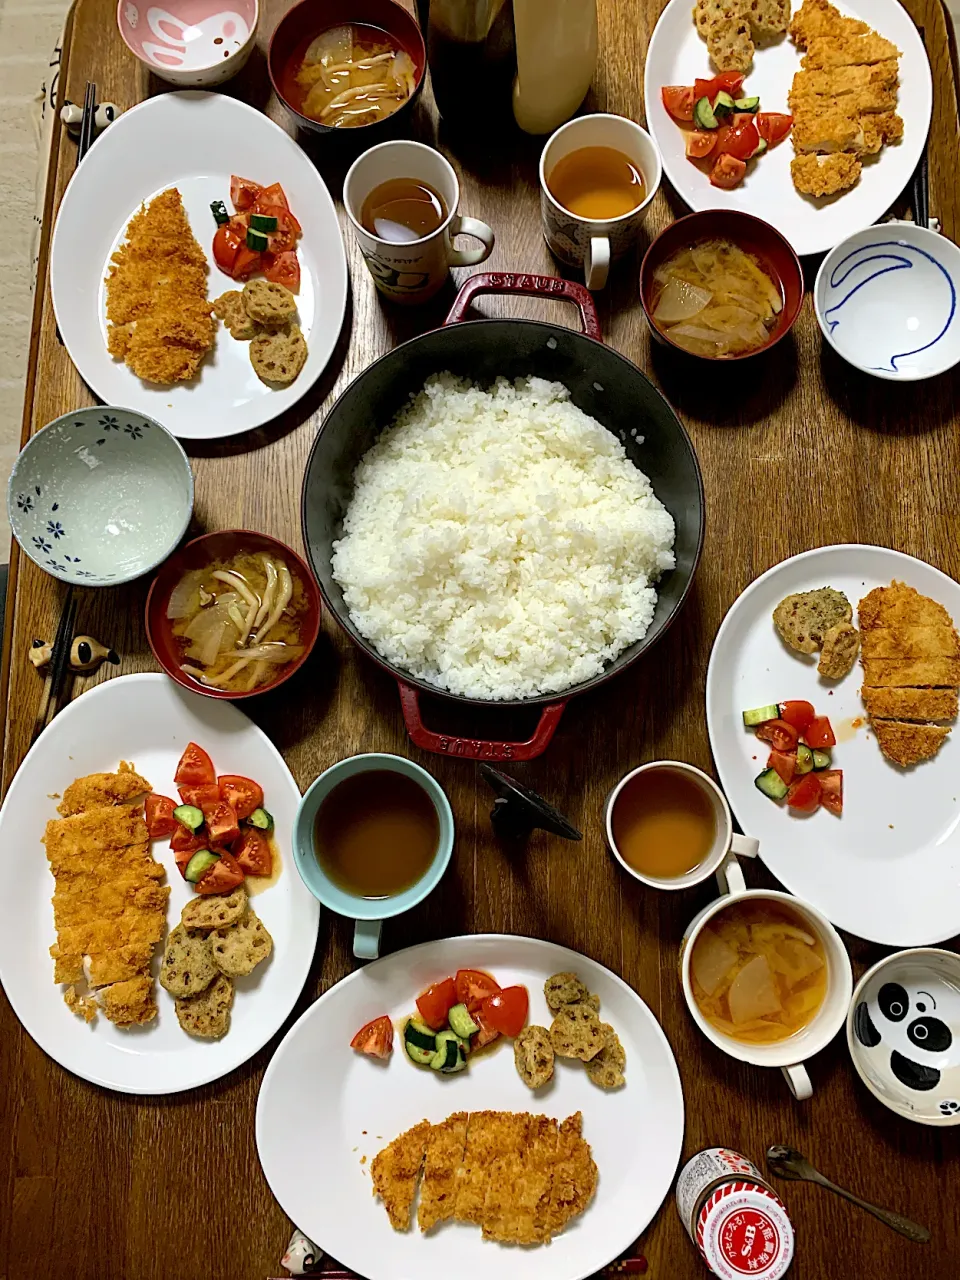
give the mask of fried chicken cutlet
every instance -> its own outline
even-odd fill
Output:
[[[861,694],[883,756],[904,768],[935,757],[951,730],[944,722],[956,719],[960,681],[960,638],[946,609],[940,603],[895,580],[889,587],[875,588],[860,601],[859,612],[862,636],[863,687]]]
[[[595,1192],[598,1175],[589,1147],[582,1135],[582,1118],[579,1112],[558,1126],[556,1120],[527,1113],[486,1111],[469,1114],[460,1111],[436,1126],[424,1121],[395,1140],[376,1156],[371,1167],[375,1194],[383,1200],[392,1226],[399,1231],[408,1230],[417,1181],[424,1170],[418,1219],[421,1232],[449,1218],[480,1225],[484,1239],[522,1245],[544,1244],[562,1231],[570,1219],[586,1209]]]
[[[150,791],[150,784],[124,761],[116,773],[98,773],[77,779],[66,790],[58,810],[66,816],[48,821],[43,839],[55,885],[53,903],[57,942],[49,951],[55,962],[54,982],[70,984],[63,998],[73,1011],[91,1022],[98,1004],[107,1018],[122,1027],[151,1021],[157,1012],[150,966],[154,948],[164,935],[169,887],[159,884],[165,875],[163,867],[153,859],[141,803],[130,803]],[[85,982],[96,991],[94,995],[79,994],[73,985]]]
[[[207,259],[192,232],[178,189],[170,188],[139,209],[127,226],[125,241],[113,255],[106,279],[107,290],[108,350],[115,359],[123,359],[137,376],[149,382],[166,385],[193,379],[206,352],[213,346],[217,328],[207,296]]]

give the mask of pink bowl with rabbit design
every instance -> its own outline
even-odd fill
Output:
[[[259,0],[139,0],[119,0],[117,11],[118,28],[126,45],[153,74],[170,83],[183,87],[211,87],[224,83],[244,66],[254,46],[259,15]]]

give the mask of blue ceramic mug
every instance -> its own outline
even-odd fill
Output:
[[[301,800],[294,824],[293,843],[294,860],[302,880],[314,896],[331,911],[355,920],[353,955],[363,959],[377,959],[383,920],[399,915],[420,903],[438,884],[450,861],[454,838],[454,822],[450,805],[442,788],[428,772],[408,759],[390,754],[370,753],[350,757],[330,767],[315,780]],[[397,772],[416,782],[432,801],[439,823],[438,845],[432,862],[420,880],[407,890],[387,898],[369,899],[352,894],[333,882],[321,866],[315,854],[314,831],[316,817],[321,804],[338,784],[360,773],[383,770]]]

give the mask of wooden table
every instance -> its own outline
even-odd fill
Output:
[[[593,696],[572,704],[547,755],[514,771],[560,805],[586,835],[578,847],[537,835],[519,854],[496,842],[486,817],[492,799],[472,763],[418,754],[405,738],[395,686],[327,623],[317,654],[293,691],[245,705],[283,751],[302,788],[333,761],[362,750],[408,753],[433,771],[449,794],[459,827],[454,863],[440,889],[419,909],[387,925],[384,945],[391,950],[453,932],[503,931],[540,936],[579,950],[614,969],[636,988],[661,1020],[679,1061],[687,1103],[685,1156],[711,1144],[730,1144],[758,1160],[771,1142],[794,1143],[841,1182],[932,1227],[934,1243],[916,1247],[817,1188],[794,1184],[782,1188],[799,1235],[796,1280],[829,1280],[849,1273],[943,1280],[958,1274],[960,1183],[956,1131],[932,1131],[894,1118],[856,1080],[841,1036],[812,1065],[816,1095],[803,1105],[791,1101],[779,1073],[739,1066],[708,1044],[686,1014],[676,975],[677,948],[686,922],[713,895],[709,884],[681,896],[644,892],[617,871],[600,833],[602,799],[616,779],[642,760],[669,757],[711,768],[703,705],[706,662],[720,620],[739,592],[765,568],[818,542],[873,541],[912,553],[960,578],[956,485],[960,467],[956,376],[904,387],[861,377],[823,346],[808,296],[793,336],[749,370],[694,377],[691,364],[651,345],[636,303],[636,261],[621,266],[598,301],[605,337],[660,385],[689,428],[704,471],[709,525],[698,580],[679,622],[643,662]],[[276,1042],[215,1086],[164,1098],[136,1100],[98,1090],[62,1071],[23,1032],[5,1000],[0,1001],[1,1158],[0,1163],[0,1278],[26,1280],[57,1272],[79,1280],[255,1280],[275,1272],[290,1227],[260,1175],[252,1119],[258,1086]],[[291,416],[239,440],[188,447],[197,477],[195,529],[250,526],[300,546],[298,498],[302,468],[319,423],[338,392],[374,357],[441,318],[450,296],[423,310],[395,311],[381,305],[348,232],[353,298],[343,339],[327,375]],[[463,178],[463,210],[491,222],[499,239],[489,267],[556,273],[539,230],[535,170],[541,142],[516,135],[488,141],[479,127],[474,139],[438,138]],[[25,654],[34,635],[53,639],[63,589],[14,550],[2,674],[6,702],[2,780],[5,789],[26,751],[42,685]],[[935,84],[931,153],[932,210],[952,239],[960,236],[960,142],[952,28],[939,0],[907,0],[907,9],[925,28]],[[115,0],[78,0],[65,43],[60,93],[81,102],[88,77],[124,108],[161,89],[127,53],[115,29]],[[642,60],[661,0],[601,0],[601,54],[590,107],[642,119]],[[93,401],[57,338],[45,272],[51,215],[47,220],[24,420],[24,439],[57,415]],[[81,593],[79,625],[120,650],[123,672],[154,668],[141,621],[146,582],[125,589]],[[651,1276],[673,1280],[705,1274],[669,1198],[643,1240]],[[348,923],[324,914],[314,967],[295,1014],[354,967]],[[270,92],[262,51],[285,0],[265,0],[260,51],[228,90],[287,122]],[[75,143],[58,132],[51,162],[48,213],[54,212],[74,166]],[[573,314],[548,302],[487,300],[487,313],[511,311],[574,324]],[[317,165],[337,198],[347,162],[315,147]],[[647,234],[655,234],[681,209],[664,191],[651,211]],[[415,136],[437,139],[432,105],[427,94],[417,109]],[[849,939],[858,975],[882,951]],[[117,672],[76,680],[74,695]],[[761,867],[750,867],[751,884],[773,883]]]

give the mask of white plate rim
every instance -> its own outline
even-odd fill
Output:
[[[268,1008],[265,1000],[260,1043],[256,1047],[229,1057],[227,1063],[185,1078],[170,1075],[168,1087],[144,1089],[106,1078],[74,1061],[46,1037],[35,1035],[29,1010],[24,1011],[0,974],[0,984],[23,1030],[49,1058],[74,1076],[116,1093],[140,1096],[165,1096],[182,1092],[219,1080],[241,1066],[262,1049],[280,1028],[299,998],[308,977],[319,931],[320,917],[319,904],[301,883],[290,854],[285,860],[283,875],[291,876],[306,896],[304,902],[315,923],[302,978],[289,993],[289,1001],[278,1002]],[[134,686],[171,687],[190,698],[203,697],[178,688],[161,673],[139,672],[114,677],[86,691],[66,706],[37,739],[14,775],[0,809],[0,838],[7,811],[18,799],[18,781],[25,777],[24,768],[33,757],[40,754],[41,744],[61,726],[64,717],[76,718],[78,706],[91,697],[95,709],[103,698],[124,696],[119,687],[129,690]],[[261,728],[233,704],[221,701],[215,705],[228,708],[251,726],[263,745],[290,779],[291,787],[300,796],[299,787],[280,753]],[[0,935],[7,902],[5,897],[0,904]],[[0,965],[6,958],[0,937]],[[55,938],[51,915],[51,942]],[[0,863],[4,857],[0,842]],[[229,1032],[226,1038],[220,1044],[229,1043]],[[38,846],[38,854],[42,857],[42,846]]]
[[[124,142],[131,128],[137,129],[145,113],[178,111],[185,104],[199,100],[215,100],[217,112],[239,113],[241,130],[252,117],[273,132],[277,148],[282,149],[312,178],[316,206],[312,208],[310,222],[304,221],[304,235],[328,234],[335,228],[339,247],[335,272],[325,275],[319,290],[330,325],[329,339],[320,347],[322,358],[314,356],[312,346],[308,360],[316,360],[314,377],[300,375],[291,386],[247,402],[248,413],[231,422],[225,410],[213,430],[196,430],[179,422],[175,399],[163,409],[145,395],[140,380],[133,378],[127,400],[133,409],[157,419],[179,440],[204,440],[223,439],[261,427],[288,412],[303,399],[326,371],[342,335],[349,290],[349,275],[342,233],[335,205],[325,182],[307,154],[284,129],[263,112],[229,95],[199,90],[181,90],[148,97],[120,115],[98,141],[99,147],[108,144],[109,152],[90,152],[104,156]],[[50,248],[49,284],[58,331],[78,373],[98,398],[108,404],[115,400],[114,389],[101,381],[99,368],[76,360],[71,339],[74,328],[73,312],[65,303],[69,265],[58,251],[62,218],[73,219],[74,209],[84,197],[84,185],[92,171],[78,164],[67,185],[56,213]],[[311,231],[320,221],[327,224],[323,231]],[[218,341],[224,340],[225,330],[218,327]],[[178,390],[176,385],[161,390],[172,394]]]
[[[545,948],[557,961],[579,971],[599,970],[637,1004],[664,1056],[664,1064],[669,1069],[671,1090],[670,1104],[678,1110],[673,1122],[677,1131],[671,1152],[659,1159],[663,1166],[663,1192],[646,1221],[634,1225],[607,1251],[605,1246],[604,1259],[582,1272],[557,1274],[556,1280],[584,1280],[624,1253],[657,1215],[669,1195],[682,1152],[685,1129],[685,1102],[679,1068],[671,1045],[659,1021],[644,1000],[624,979],[601,963],[560,944],[527,935],[513,934],[480,933],[458,935],[415,944],[355,970],[326,991],[306,1009],[289,1029],[275,1051],[260,1083],[255,1116],[255,1138],[262,1171],[273,1195],[286,1213],[264,1162],[264,1100],[290,1046],[302,1025],[311,1019],[323,1015],[323,1008],[335,992],[340,996],[345,985],[356,984],[385,965],[400,964],[414,956],[453,945],[471,948],[481,944],[528,944],[531,949]],[[398,1274],[391,1277],[381,1274],[378,1280],[407,1280]],[[495,1265],[496,1258],[504,1255],[491,1255],[491,1265]]]

